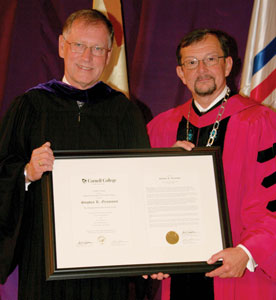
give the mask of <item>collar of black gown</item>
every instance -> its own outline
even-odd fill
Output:
[[[85,90],[81,90],[60,81],[54,79],[44,83],[38,84],[38,85],[28,90],[28,91],[36,89],[44,90],[48,92],[52,93],[59,97],[87,103],[90,102],[97,102],[101,99],[105,98],[111,93],[117,92],[107,85],[101,81],[97,83],[97,84],[90,88]]]

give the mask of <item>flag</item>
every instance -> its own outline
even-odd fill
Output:
[[[98,10],[105,14],[112,23],[114,28],[115,35],[111,57],[109,64],[105,69],[100,79],[109,85],[113,88],[122,92],[128,97],[129,97],[128,79],[127,74],[127,69],[125,49],[124,36],[122,15],[121,2],[120,0],[93,0],[93,8]]]
[[[249,97],[274,109],[276,109],[276,34],[276,0],[255,0],[254,2],[248,38],[244,64],[242,75],[240,94]]]

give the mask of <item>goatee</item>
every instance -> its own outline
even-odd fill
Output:
[[[202,97],[212,95],[217,88],[214,78],[211,76],[205,76],[203,77],[199,77],[196,79],[194,87],[195,91],[196,94]],[[213,81],[213,85],[211,86],[206,90],[205,89],[203,90],[198,88],[197,86],[197,82],[202,79],[212,79]]]

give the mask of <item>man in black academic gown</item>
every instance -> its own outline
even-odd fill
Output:
[[[59,55],[64,59],[65,73],[62,81],[53,80],[47,83],[36,86],[14,101],[2,122],[0,130],[0,282],[4,282],[15,265],[19,264],[19,300],[55,300],[118,299],[122,300],[128,298],[129,277],[111,278],[45,281],[45,268],[41,181],[43,173],[52,170],[54,161],[53,150],[102,149],[145,148],[149,146],[143,119],[136,106],[123,95],[98,80],[110,58],[113,36],[112,24],[99,12],[91,9],[74,12],[67,20],[59,39]]]

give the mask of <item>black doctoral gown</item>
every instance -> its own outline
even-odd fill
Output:
[[[2,284],[17,263],[19,267],[19,300],[26,300],[83,300],[128,299],[129,282],[141,278],[108,278],[69,280],[45,281],[45,272],[44,241],[41,189],[41,180],[31,183],[26,193],[25,188],[24,167],[29,160],[34,149],[49,141],[53,150],[148,148],[149,144],[143,119],[137,107],[122,94],[112,89],[103,83],[99,83],[91,89],[83,91],[75,89],[55,80],[30,90],[16,99],[2,121],[0,132],[0,280]],[[76,102],[85,103],[80,107]],[[142,277],[139,285],[143,285]]]

